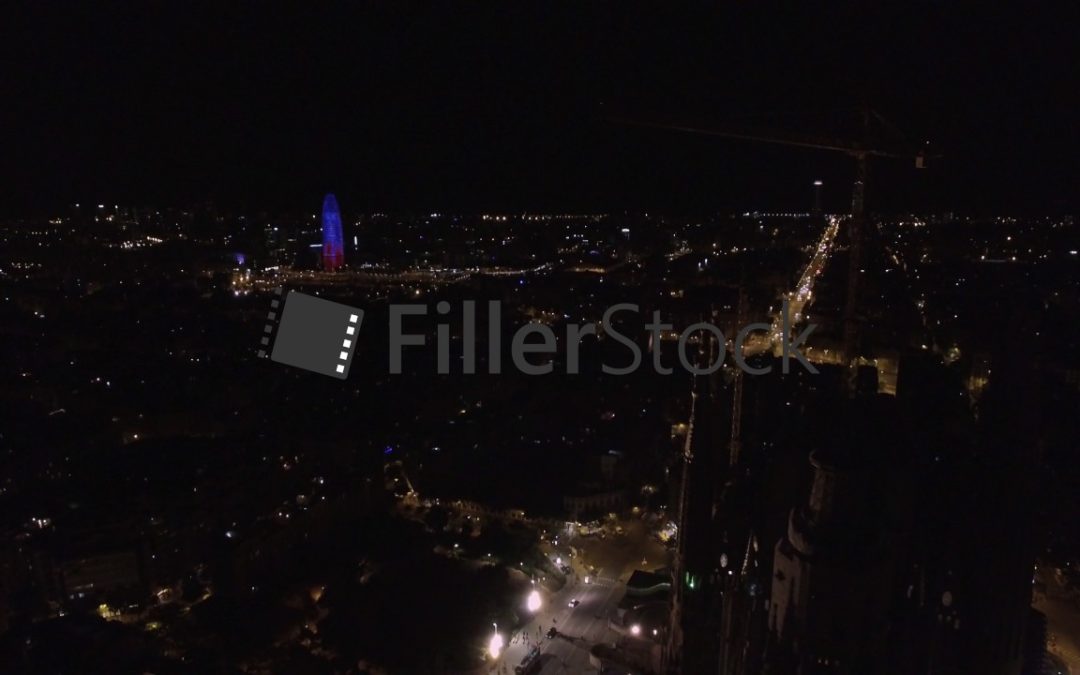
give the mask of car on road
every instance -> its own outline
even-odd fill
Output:
[[[558,631],[555,627],[551,627],[547,632],[546,634],[548,638],[553,638],[557,635]]]
[[[580,604],[580,600],[575,598],[569,601],[568,606],[572,608],[576,607]]]

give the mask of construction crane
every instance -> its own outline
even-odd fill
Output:
[[[743,378],[744,374],[742,368],[736,368],[734,376],[731,431],[729,445],[729,467],[735,468],[739,465],[742,446],[742,437],[741,430],[743,395]],[[736,325],[739,329],[746,324],[747,296],[744,283],[741,283],[738,290],[738,299],[736,319]],[[739,348],[733,344],[734,349]]]
[[[859,299],[859,278],[862,269],[865,223],[865,195],[871,157],[902,159],[912,159],[917,169],[925,168],[927,160],[939,156],[928,154],[928,143],[918,147],[908,141],[905,135],[873,109],[864,105],[858,109],[862,130],[861,138],[839,138],[734,124],[698,123],[669,116],[608,114],[607,121],[632,126],[646,127],[755,142],[843,153],[855,159],[855,174],[851,202],[851,214],[848,220],[849,247],[849,270],[843,321],[843,359],[847,371],[845,379],[849,394],[854,392],[856,346],[858,331],[856,316]],[[892,136],[891,141],[876,133],[875,124]]]

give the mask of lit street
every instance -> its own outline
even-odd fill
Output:
[[[536,672],[545,674],[586,672],[589,668],[589,648],[598,643],[613,643],[620,637],[608,624],[625,592],[627,580],[634,570],[640,567],[644,555],[650,569],[666,564],[666,550],[648,534],[648,529],[640,519],[619,521],[626,533],[622,535],[579,537],[570,544],[582,552],[582,560],[574,560],[575,572],[562,590],[548,597],[539,613],[521,630],[516,633],[498,661],[512,670],[532,647],[540,646],[542,669]],[[595,572],[589,575],[589,584],[584,582],[583,566],[595,567]],[[559,633],[550,639],[546,635],[550,627],[555,627]],[[568,605],[573,599],[581,601],[575,608]]]
[[[1044,613],[1047,619],[1047,650],[1059,658],[1069,666],[1071,675],[1080,675],[1080,606],[1075,598],[1062,597],[1062,590],[1054,580],[1052,575],[1047,569],[1040,569],[1037,576],[1045,580],[1046,586],[1053,591],[1047,594],[1038,593],[1032,606]]]

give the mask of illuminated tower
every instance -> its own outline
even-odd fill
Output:
[[[333,194],[329,193],[324,198],[322,214],[322,225],[323,239],[322,256],[323,266],[326,271],[334,271],[344,265],[344,251],[341,218],[337,201]]]

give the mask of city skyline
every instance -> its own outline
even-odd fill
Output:
[[[592,4],[317,5],[165,3],[98,5],[15,4],[0,25],[0,129],[0,471],[0,672],[16,674],[307,675],[1080,675],[1080,142],[1075,111],[1080,6],[769,6],[759,3],[686,8]]]

